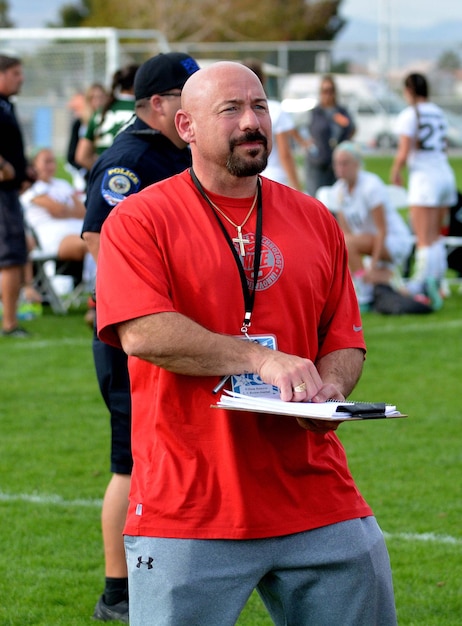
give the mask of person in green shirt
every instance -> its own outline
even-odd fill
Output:
[[[133,117],[135,104],[133,88],[134,79],[138,66],[131,64],[123,67],[115,72],[108,101],[104,107],[94,113],[89,122],[85,136],[79,139],[75,155],[75,161],[83,168],[90,170],[97,159],[107,148],[111,146],[115,137],[119,132]]]

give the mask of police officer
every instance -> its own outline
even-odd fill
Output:
[[[87,190],[86,213],[82,235],[97,262],[101,227],[112,208],[129,195],[149,185],[181,172],[191,165],[189,148],[178,136],[174,121],[175,115],[180,106],[181,91],[185,82],[199,67],[194,59],[183,53],[172,52],[155,56],[141,65],[135,77],[135,114],[132,121],[116,138],[112,146],[103,153],[91,170]],[[98,600],[93,617],[103,621],[120,620],[128,624],[128,583],[122,532],[126,516],[132,463],[130,440],[130,399],[127,358],[124,352],[99,341],[95,330],[93,340],[93,352],[98,381],[102,395],[110,412],[112,437],[111,458],[111,478],[103,500],[102,521],[106,579],[104,592]]]

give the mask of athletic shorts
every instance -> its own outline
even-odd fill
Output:
[[[160,626],[233,626],[253,590],[257,589],[275,625],[318,626],[393,626],[397,624],[390,563],[382,532],[373,516],[347,521],[296,534],[273,538],[250,540],[197,540],[126,536],[125,541],[129,582],[130,612],[130,626],[153,624]]]
[[[408,194],[408,202],[409,206],[439,207],[449,207],[454,205],[457,200],[457,194],[455,177],[450,167],[441,167],[435,166],[433,170],[426,171],[416,170],[411,170],[409,177]]]
[[[28,256],[26,242],[22,208],[20,204],[17,191],[6,191],[0,190],[0,268],[4,267],[21,266],[26,264]]]
[[[130,475],[132,470],[133,462],[131,451],[131,403],[127,356],[122,350],[111,346],[99,340],[95,329],[93,339],[93,353],[96,372],[99,385],[102,396],[110,413],[111,439],[111,447],[110,466],[111,472],[119,474]]]

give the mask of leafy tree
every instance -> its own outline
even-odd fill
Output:
[[[14,27],[14,23],[11,20],[8,15],[10,8],[8,0],[0,0],[0,28],[10,28]]]
[[[49,23],[48,27],[81,27],[84,21],[89,15],[91,11],[92,0],[80,0],[79,3],[67,3],[62,6],[59,11],[59,23]]]
[[[455,70],[460,69],[461,65],[461,60],[457,53],[450,51],[445,51],[440,57],[437,64],[440,69],[451,70]]]
[[[204,42],[225,41],[281,41],[332,40],[345,23],[337,14],[341,0],[219,0],[148,0],[83,0],[76,4],[65,5],[60,12],[62,26],[88,26],[93,27],[110,26],[122,29],[154,29],[162,31],[169,41],[200,41]]]

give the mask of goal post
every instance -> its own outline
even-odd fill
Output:
[[[97,82],[109,87],[115,71],[127,63],[140,63],[156,53],[169,51],[170,47],[164,35],[158,30],[125,30],[110,28],[36,28],[12,29],[0,29],[0,52],[13,54],[22,60],[25,79],[21,92],[16,99],[16,106],[25,137],[26,147],[29,153],[40,147],[51,147],[60,158],[65,155],[69,138],[72,116],[67,104],[72,95],[87,88],[91,84]]]

